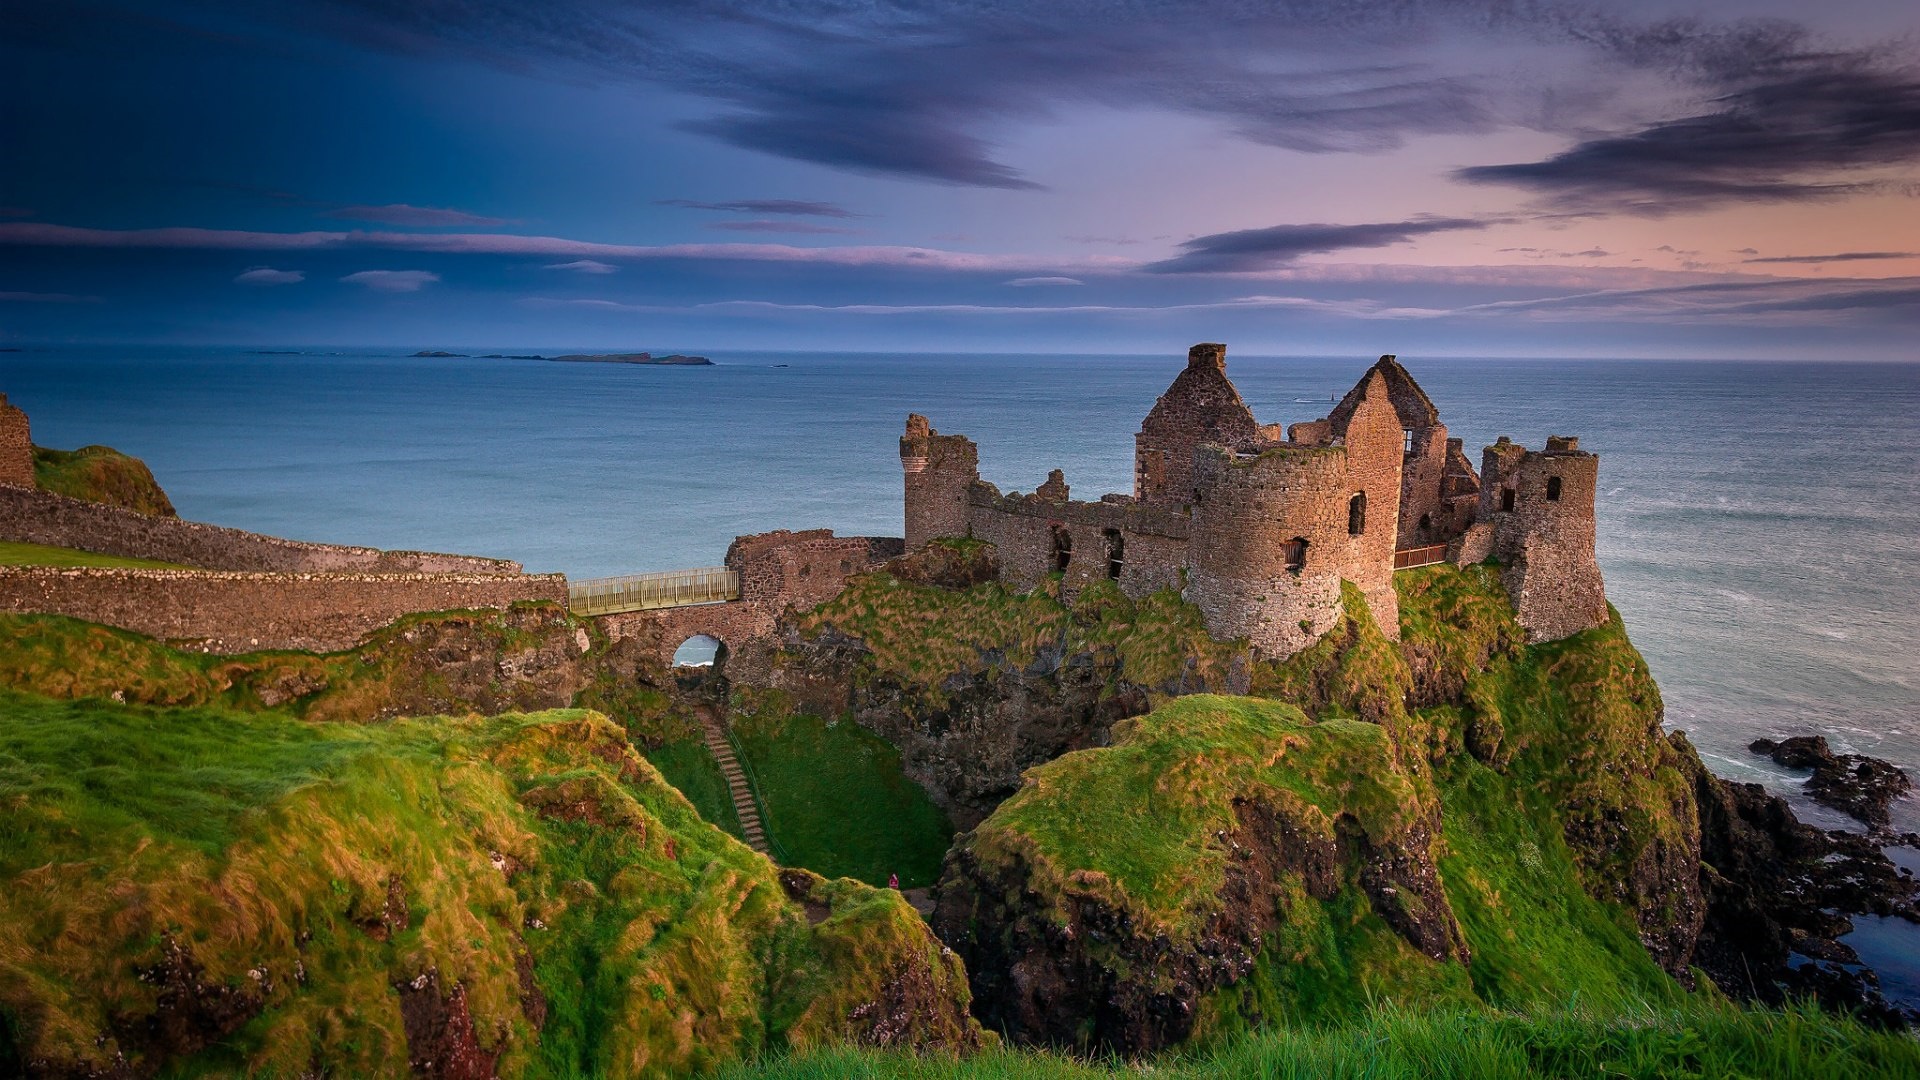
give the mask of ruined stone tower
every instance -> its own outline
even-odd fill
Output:
[[[1191,347],[1186,368],[1156,401],[1136,435],[1134,498],[1150,506],[1181,507],[1192,503],[1194,454],[1202,446],[1215,445],[1237,450],[1251,449],[1261,436],[1260,427],[1225,373],[1225,344],[1205,343]]]
[[[29,420],[25,412],[10,404],[4,394],[0,394],[0,483],[31,488],[36,485]]]
[[[905,480],[905,536],[907,551],[917,551],[933,538],[969,535],[968,506],[971,485],[978,479],[978,457],[976,445],[964,436],[943,436],[934,431],[925,415],[910,414],[899,446]]]
[[[1478,517],[1489,530],[1488,552],[1502,564],[1501,579],[1532,642],[1555,640],[1604,623],[1608,617],[1604,588],[1595,553],[1595,508],[1598,456],[1579,450],[1577,437],[1548,436],[1545,452],[1530,451],[1503,436],[1484,450]]]

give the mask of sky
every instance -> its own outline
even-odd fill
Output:
[[[1666,2],[1662,0],[1135,0],[1119,2],[741,0],[0,0],[0,345],[112,343],[485,349],[1175,352],[1200,339],[1267,354],[1920,357],[1920,5],[1908,0]]]

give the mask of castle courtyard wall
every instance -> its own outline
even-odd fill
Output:
[[[502,609],[523,601],[567,602],[566,582],[562,575],[511,575],[395,573],[290,573],[99,568],[0,567],[0,611],[15,613],[54,613],[125,629],[200,651],[225,655],[275,648],[327,652],[349,649],[372,632],[405,615],[420,612],[467,609]]]
[[[450,554],[394,551],[296,541],[214,525],[150,515],[21,486],[0,485],[0,540],[64,547],[116,556],[153,560],[209,569],[293,573],[352,572],[365,573],[518,574],[521,564],[506,560]]]

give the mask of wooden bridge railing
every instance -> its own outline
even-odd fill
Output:
[[[1445,561],[1448,544],[1437,544],[1405,549],[1395,550],[1394,569],[1398,570],[1422,567],[1437,564]]]
[[[723,567],[716,567],[581,580],[569,583],[569,608],[574,615],[600,615],[631,611],[725,602],[738,599],[740,594],[738,573]]]

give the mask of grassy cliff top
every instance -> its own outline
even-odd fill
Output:
[[[104,446],[92,445],[68,452],[37,446],[33,448],[36,485],[43,490],[83,500],[103,503],[150,515],[173,517],[177,512],[144,461]]]
[[[896,892],[806,876],[787,883],[768,861],[706,823],[603,716],[579,710],[493,717],[427,718],[366,725],[310,724],[276,712],[242,714],[214,705],[163,709],[0,693],[0,708],[0,959],[0,1063],[45,1061],[56,1071],[177,1066],[294,1076],[319,1061],[343,1075],[405,1075],[409,1054],[461,1053],[516,1076],[673,1075],[772,1049],[868,1040],[902,1008],[916,1013],[907,1044],[971,1046],[965,977]],[[417,1046],[428,1030],[458,1045]]]
[[[1283,803],[1293,824],[1331,842],[1337,819],[1348,818],[1369,835],[1383,838],[1403,832],[1422,806],[1422,792],[1396,765],[1382,728],[1350,719],[1314,723],[1289,703],[1199,694],[1175,700],[1145,716],[1115,724],[1112,747],[1075,752],[1026,772],[1025,785],[972,834],[970,848],[983,861],[1018,858],[1036,871],[1031,886],[1062,904],[1066,894],[1096,892],[1141,923],[1180,933],[1191,928],[1214,907],[1231,853],[1220,838],[1237,828],[1234,802],[1256,797]]]

